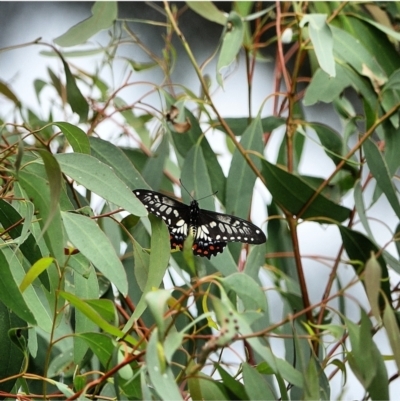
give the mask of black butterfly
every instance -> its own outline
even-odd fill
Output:
[[[221,254],[227,243],[233,241],[254,244],[260,244],[266,241],[265,235],[260,228],[249,222],[243,219],[229,215],[206,210],[200,209],[197,201],[193,199],[189,205],[184,204],[160,193],[144,189],[139,189],[133,191],[149,212],[162,218],[166,223],[169,229],[170,234],[171,248],[174,249],[178,248],[182,251],[184,242],[190,232],[192,233],[194,240],[192,248],[195,255],[204,256],[209,259],[212,255],[216,256],[220,252]]]

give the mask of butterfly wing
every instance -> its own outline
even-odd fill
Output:
[[[171,247],[172,249],[176,249],[176,247],[183,248],[183,244],[188,234],[190,217],[190,207],[172,198],[157,192],[143,189],[139,189],[133,191],[136,196],[144,205],[149,212],[162,218],[167,225],[170,233]]]
[[[261,229],[249,221],[230,215],[218,213],[206,210],[200,210],[196,235],[196,240],[208,239],[209,240],[227,242],[239,242],[253,244],[261,244],[267,241],[265,235]]]
[[[219,253],[222,253],[224,248],[228,242],[239,242],[257,244],[265,243],[266,238],[262,230],[253,224],[243,219],[233,216],[200,209],[199,216],[197,221],[196,234],[193,246],[193,254],[201,256],[205,256],[210,259],[211,256],[215,256]]]
[[[206,210],[199,209],[197,201],[193,200],[190,206],[186,205],[158,192],[139,189],[141,190],[134,190],[134,193],[150,213],[154,214],[162,218],[169,228],[171,244],[172,249],[178,248],[182,250],[184,242],[188,235],[191,225],[194,233],[194,240],[192,248],[195,255],[202,256],[209,258],[223,252],[223,250],[227,243],[233,241],[254,244],[260,244],[266,242],[266,237],[260,228],[245,220],[234,216],[218,213]]]

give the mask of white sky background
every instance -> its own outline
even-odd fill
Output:
[[[42,36],[43,41],[50,42],[73,25],[90,16],[91,3],[76,3],[73,7],[66,3],[42,3],[0,3],[0,23],[3,28],[0,42],[1,48],[28,42]],[[54,72],[61,72],[61,64],[58,59],[40,56],[39,52],[47,48],[40,46],[31,46],[7,52],[0,53],[0,79],[10,85],[20,99],[36,112],[40,110],[33,87],[34,79],[39,78],[48,81],[47,66],[51,66]],[[247,90],[243,58],[231,77],[225,82],[224,89],[215,91],[214,101],[223,117],[245,117],[247,112]],[[335,257],[340,245],[338,229],[332,226],[324,226],[314,223],[306,223],[299,226],[300,245],[302,254],[311,256],[316,254]],[[306,148],[300,167],[302,173],[326,178],[334,168],[333,164],[325,155],[320,147],[311,141],[307,141]],[[319,301],[324,287],[330,271],[324,264],[305,257],[303,261],[312,303]],[[255,76],[253,106],[255,115],[265,98],[273,92],[272,62],[258,65]],[[338,119],[326,106],[306,109],[309,121],[319,121],[332,126],[340,132],[342,128]],[[252,217],[256,224],[262,225],[266,218],[265,203],[269,198],[269,192],[257,184]],[[199,84],[189,64],[184,63],[178,66],[174,76],[179,78],[181,83],[198,93]],[[224,155],[220,161],[226,174],[229,168],[230,157],[226,149],[223,134],[216,132],[209,132],[208,137],[214,149]],[[385,200],[381,199],[373,208],[372,212],[378,219],[390,223],[392,229],[397,222],[391,208],[387,208]],[[349,369],[348,381],[343,399],[359,399],[363,394],[362,388]],[[283,132],[273,133],[266,155],[267,159],[274,163]],[[381,245],[387,242],[391,236],[382,223],[372,222],[373,231]],[[332,400],[342,392],[340,374],[331,382]],[[95,67],[93,58],[69,60],[87,70]],[[154,81],[157,76],[160,80],[162,76],[153,69],[137,76],[139,80]],[[346,282],[354,277],[353,268],[341,266],[340,275]],[[386,354],[390,354],[385,337],[382,333],[374,338]],[[125,95],[129,98],[130,94],[137,96],[149,88],[136,86],[130,91],[126,91]],[[368,310],[367,302],[363,291],[360,287],[356,296]],[[391,394],[394,400],[400,390],[398,379],[391,387]],[[209,56],[212,50],[198,51],[200,61]],[[272,104],[270,100],[264,108],[263,116],[270,115]],[[107,125],[103,124],[105,138],[116,137],[115,132],[107,132]],[[41,96],[44,107],[46,97],[51,98],[50,90],[46,89]],[[353,308],[355,321],[358,317],[358,306],[349,303],[349,308]],[[346,206],[352,207],[353,201],[350,193],[346,199]],[[211,76],[215,71],[215,64],[211,64],[208,71]],[[395,372],[394,367],[392,363],[389,376]],[[4,101],[0,98],[0,107],[4,107]],[[158,103],[158,96],[154,94],[153,99]],[[388,249],[396,255],[393,247]],[[64,120],[61,115],[56,119]],[[359,224],[356,229],[361,229]]]

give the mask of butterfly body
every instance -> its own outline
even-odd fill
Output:
[[[260,244],[266,241],[265,235],[260,228],[245,220],[237,217],[211,211],[200,209],[198,202],[193,199],[189,206],[160,193],[148,190],[141,189],[133,191],[134,193],[150,213],[160,217],[164,220],[168,227],[170,234],[171,246],[172,250],[178,248],[182,250],[184,242],[190,233],[193,238],[192,250],[195,255],[202,256],[209,258],[223,252],[223,250],[227,243],[232,241],[255,244]]]

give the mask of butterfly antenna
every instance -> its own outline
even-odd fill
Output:
[[[193,200],[194,200],[193,196],[191,194],[186,188],[183,184],[181,179],[179,179],[179,181],[181,185]],[[196,200],[199,201],[206,198],[210,196],[215,196],[218,192],[218,190],[216,191],[210,195],[207,195],[204,197]]]
[[[185,191],[189,194],[190,197],[194,200],[193,196],[191,194],[186,188],[183,184],[181,179],[179,179],[179,181],[181,185],[181,187],[183,187]]]

